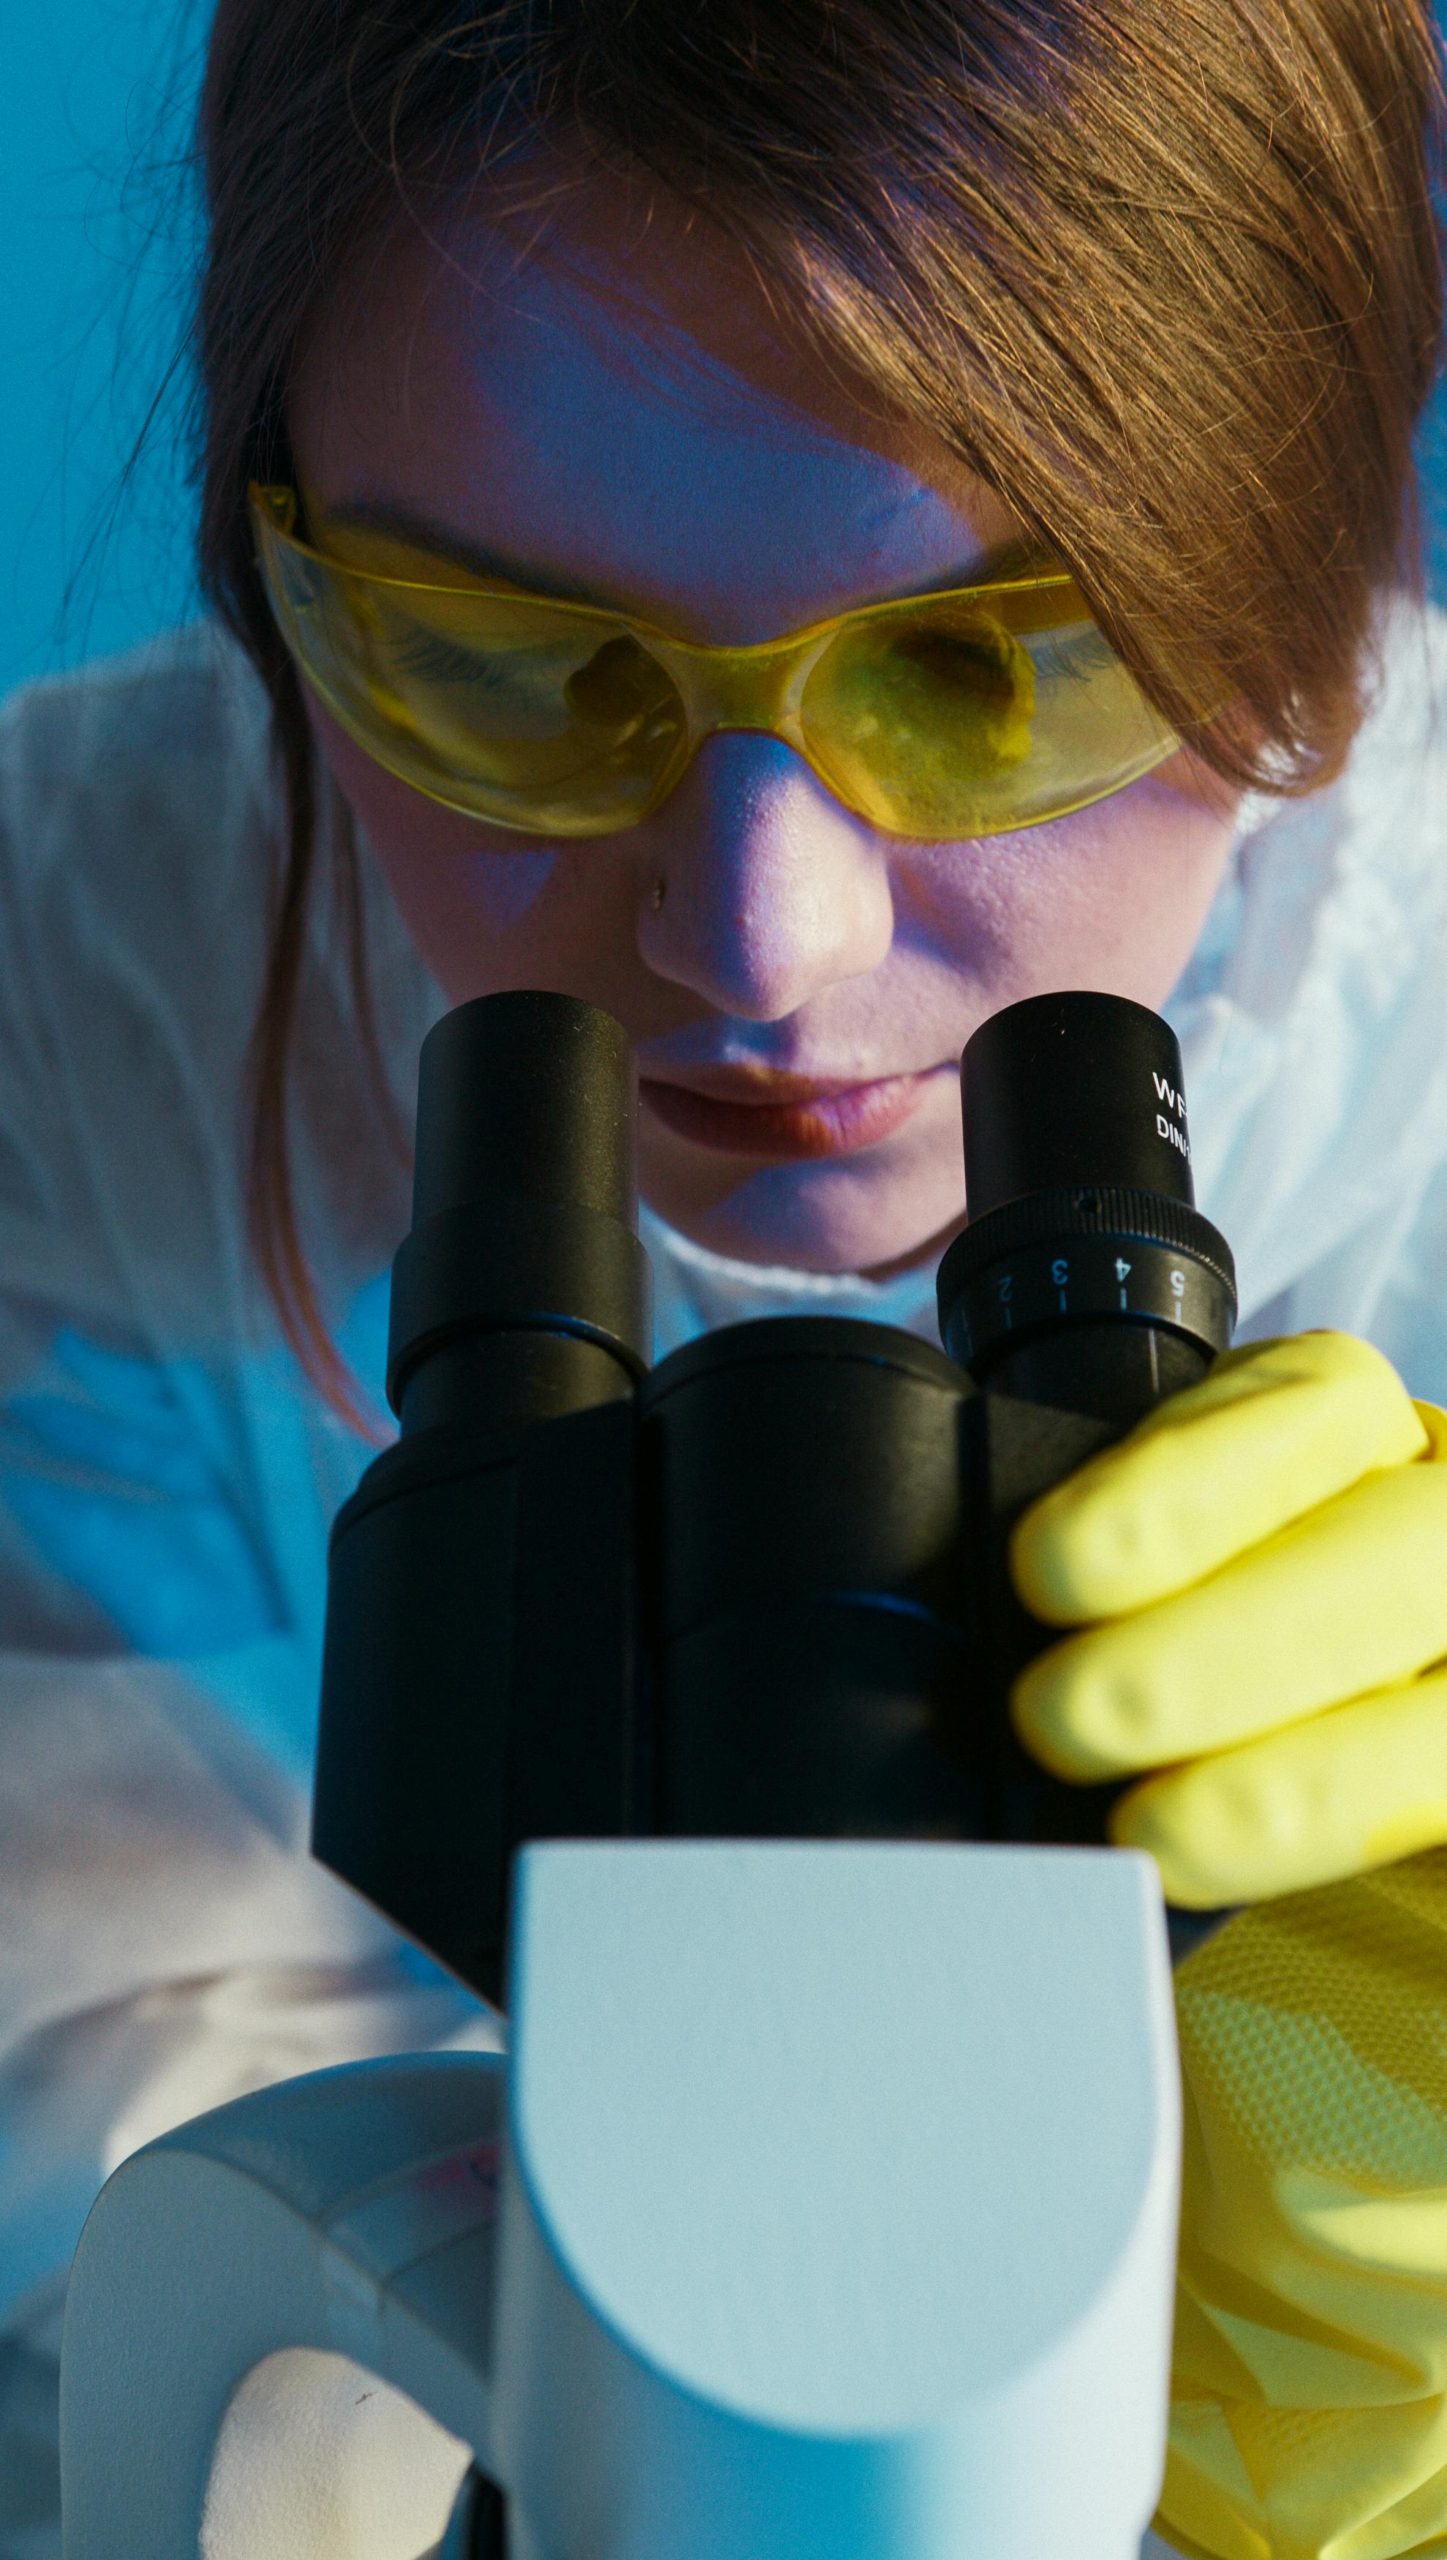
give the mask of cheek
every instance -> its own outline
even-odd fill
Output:
[[[429,799],[383,769],[349,738],[310,695],[306,707],[317,745],[368,842],[415,943],[446,992],[480,992],[479,968],[502,959],[499,945],[516,939],[534,943],[545,929],[539,909],[560,865],[558,848],[486,827]]]
[[[1088,867],[1102,879],[1102,899],[1112,908],[1117,990],[1157,1009],[1163,1004],[1187,964],[1229,864],[1236,836],[1240,793],[1227,792],[1213,776],[1199,782],[1189,761],[1180,756],[1093,811],[1085,812]]]
[[[1235,834],[1235,802],[1209,801],[1177,779],[1170,766],[1077,814],[951,850],[947,859],[910,862],[907,893],[917,930],[957,966],[987,981],[991,1008],[1024,994],[1076,987],[1120,994],[1159,1009],[1186,965],[1230,856]]]

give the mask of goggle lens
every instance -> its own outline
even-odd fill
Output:
[[[1014,806],[1016,776],[1033,751],[1036,697],[1034,665],[1027,651],[1000,621],[957,604],[936,608],[923,604],[894,619],[845,629],[810,673],[799,708],[809,750],[831,786],[875,823],[905,832],[969,834],[990,809]]]

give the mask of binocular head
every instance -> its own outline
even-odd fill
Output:
[[[439,1021],[422,1048],[413,1227],[395,1262],[387,1384],[402,1436],[370,1469],[333,1529],[314,1836],[316,1853],[466,1979],[499,1996],[511,1860],[527,1839],[635,1835],[1103,1841],[1110,1789],[1065,1787],[1027,1759],[1007,1718],[1010,1683],[1047,1636],[1015,1600],[1005,1562],[1009,1529],[1025,1504],[1203,1370],[1229,1339],[1236,1304],[1230,1250],[1194,1205],[1179,1050],[1166,1022],[1126,999],[1076,992],[1027,999],[985,1022],[961,1059],[967,1219],[936,1279],[942,1349],[895,1328],[839,1316],[767,1318],[710,1332],[651,1367],[650,1269],[636,1230],[636,1062],[621,1024],[571,998],[529,991],[475,999]]]

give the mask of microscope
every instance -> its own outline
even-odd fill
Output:
[[[452,2460],[445,2505],[387,2560],[915,2560],[1137,2560],[1163,2474],[1178,2187],[1179,2105],[1170,1970],[1193,1921],[1164,1911],[1154,1862],[1104,1845],[1111,1789],[1061,1785],[1027,1757],[1007,1716],[1013,1676],[1052,1637],[1013,1596],[1006,1543],[1024,1506],[1210,1365],[1236,1316],[1230,1250],[1194,1206],[1179,1053],[1167,1024],[1138,1004],[1088,992],[1027,999],[985,1022],[961,1059],[968,1219],[938,1268],[941,1345],[857,1318],[786,1316],[727,1326],[651,1365],[649,1266],[636,1232],[636,1062],[620,1024],[571,998],[515,992],[466,1003],[436,1024],[421,1051],[413,1225],[394,1262],[387,1387],[401,1436],[372,1463],[333,1526],[313,1837],[316,1855],[508,2019],[507,2054],[411,2055],[316,2073],[222,2107],[133,2154],[93,2207],[72,2273],[62,2368],[64,2560],[313,2560],[284,2526],[239,2512],[224,2453],[237,2412],[355,2369],[424,2412]]]

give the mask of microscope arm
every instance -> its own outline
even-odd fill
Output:
[[[486,2446],[489,2430],[487,2342],[503,2100],[503,2057],[471,2054],[384,2059],[317,2073],[251,2095],[190,2122],[131,2157],[104,2187],[79,2244],[68,2302],[61,2419],[65,2560],[191,2560],[217,2543],[216,2491],[225,2489],[227,2408],[264,2381],[267,2360],[285,2358],[288,2406],[303,2410],[309,2366],[320,2384],[328,2369],[314,2359],[343,2357],[399,2389],[436,2423],[426,2449],[446,2503],[471,2446]],[[463,2440],[452,2457],[441,2430]]]

